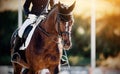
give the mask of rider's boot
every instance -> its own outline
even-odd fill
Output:
[[[29,25],[29,27],[28,25],[24,32],[22,38],[20,38],[17,34],[14,47],[14,51],[12,57],[11,61],[12,59],[13,63],[15,61],[16,63],[17,59],[19,60],[21,56],[20,57],[19,50],[19,49],[25,41],[28,36],[29,32],[31,31],[33,27]]]
[[[16,62],[18,58],[19,60],[20,58],[19,49],[21,45],[22,47],[23,42],[22,44],[22,38],[21,38],[17,35],[15,42],[14,49],[13,47],[14,51],[12,57],[11,55],[12,59],[11,60]]]

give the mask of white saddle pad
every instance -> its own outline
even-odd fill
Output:
[[[25,50],[28,46],[32,37],[33,34],[35,29],[37,26],[45,17],[46,16],[43,15],[39,16],[36,22],[37,23],[31,24],[32,27],[33,25],[33,27],[29,34],[28,33],[28,37],[26,39],[25,44],[22,45],[19,50]]]
[[[28,35],[28,37],[26,39],[25,44],[23,44],[20,48],[20,50],[25,50],[29,44],[33,34],[35,29],[37,25],[34,25],[32,29]]]

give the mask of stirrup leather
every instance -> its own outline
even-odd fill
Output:
[[[63,55],[62,54],[61,63],[62,65],[66,65],[68,63],[67,60],[68,62],[67,56]]]

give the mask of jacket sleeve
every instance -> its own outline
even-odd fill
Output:
[[[24,4],[24,9],[25,15],[29,16],[27,15],[30,13],[29,9],[31,2],[31,0],[26,0]]]

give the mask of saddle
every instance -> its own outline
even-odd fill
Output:
[[[26,61],[25,55],[25,51],[24,51],[27,47],[28,46],[33,34],[35,29],[40,22],[41,24],[41,21],[45,19],[45,16],[39,16],[37,20],[33,23],[32,23],[28,26],[26,28],[21,39],[20,38],[20,42],[18,44],[19,48],[18,46],[19,50],[18,48],[17,53],[14,53],[19,55],[19,58],[24,59],[22,60]],[[13,33],[11,39],[11,48],[14,48],[14,47],[16,43],[16,39],[18,39],[18,34],[19,28],[17,28]],[[16,51],[15,49],[13,50]],[[13,55],[12,56],[13,58]]]
[[[39,23],[40,23],[46,18],[45,15],[40,15],[37,20],[33,23],[32,23],[28,26],[26,28],[23,34],[22,39],[22,43],[23,43],[21,47],[20,46],[19,50],[25,50],[29,44],[30,41],[35,29]],[[19,29],[17,28],[14,32],[12,36],[11,43],[12,47],[14,45],[15,41],[12,40],[15,40],[16,36],[17,38],[18,32]]]

